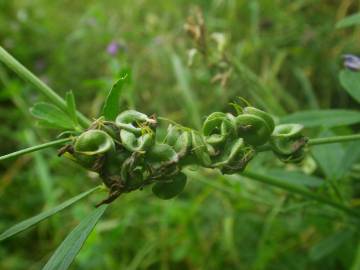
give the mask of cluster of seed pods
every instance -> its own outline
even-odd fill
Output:
[[[186,182],[186,175],[181,171],[185,166],[198,165],[209,168],[219,169],[223,174],[232,174],[242,172],[248,163],[254,156],[261,145],[268,144],[276,156],[285,162],[300,162],[304,156],[305,137],[301,133],[303,127],[297,124],[275,125],[273,118],[268,113],[253,107],[245,107],[237,116],[229,113],[216,112],[209,115],[203,123],[202,130],[198,131],[178,125],[169,125],[165,138],[160,141],[156,138],[157,119],[133,110],[125,111],[118,115],[115,121],[97,121],[87,130],[74,139],[72,143],[66,147],[67,156],[89,170],[97,172],[109,190],[109,197],[99,204],[109,203],[121,194],[142,188],[151,184],[153,193],[163,199],[169,199],[177,195],[184,189]]]

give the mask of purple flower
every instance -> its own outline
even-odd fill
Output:
[[[116,55],[118,51],[120,46],[118,45],[120,44],[114,41],[110,42],[112,43],[109,43],[106,50],[107,50],[107,53],[113,56],[115,56]]]
[[[347,68],[354,71],[360,71],[360,57],[354,55],[348,54],[344,55],[343,54],[344,66]]]

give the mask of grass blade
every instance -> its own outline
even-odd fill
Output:
[[[360,102],[360,73],[351,71],[349,70],[342,70],[340,74],[340,82],[342,86],[343,86],[350,96],[352,96],[359,104]]]
[[[66,270],[70,266],[73,261],[88,237],[101,217],[109,205],[103,205],[94,210],[89,216],[82,220],[78,226],[74,228],[57,249],[42,270]]]
[[[63,138],[65,139],[61,139],[52,141],[39,145],[34,146],[27,148],[14,152],[0,156],[0,161],[19,156],[29,153],[37,151],[54,146],[60,145],[65,143],[71,141],[71,138]]]
[[[348,16],[341,20],[336,24],[336,28],[340,28],[349,27],[355,25],[359,25],[360,23],[360,13],[357,13],[350,16]]]
[[[87,196],[101,187],[99,186],[78,195],[51,209],[44,212],[33,217],[23,221],[13,226],[0,235],[0,241],[2,241],[11,237],[23,231],[28,229],[33,226],[55,214],[65,209],[78,201],[83,198]]]
[[[280,120],[281,123],[298,123],[303,125],[306,127],[315,127],[320,126],[329,127],[344,126],[359,123],[360,121],[360,112],[354,110],[336,109],[329,109],[325,110],[310,110],[298,112],[282,117]]]
[[[74,122],[75,126],[77,126],[79,125],[78,120],[76,113],[76,104],[74,95],[72,91],[68,91],[65,98],[67,106],[67,111],[73,122]]]
[[[103,115],[105,116],[106,120],[115,120],[116,116],[118,115],[120,111],[119,100],[120,95],[124,85],[128,80],[128,75],[129,74],[125,73],[119,78],[121,79],[117,80],[110,90],[104,104],[103,111]]]

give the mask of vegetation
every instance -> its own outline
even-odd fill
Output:
[[[359,197],[360,162],[359,105],[360,101],[359,28],[359,3],[355,1],[204,1],[114,1],[17,1],[0,1],[0,82],[1,124],[0,189],[0,269],[197,269],[360,269],[360,220]]]

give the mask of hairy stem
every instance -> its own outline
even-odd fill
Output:
[[[4,63],[7,67],[14,71],[18,76],[34,85],[37,89],[62,110],[66,111],[67,109],[66,103],[63,98],[62,98],[53,90],[43,82],[24,66],[19,62],[2,47],[0,45],[0,61]],[[85,117],[84,115],[77,111],[77,114],[80,124],[85,128],[90,125],[90,120]]]
[[[65,143],[71,141],[71,138],[64,138],[66,139],[61,139],[49,142],[39,145],[34,146],[17,151],[12,153],[1,156],[0,157],[0,161],[19,156],[29,153],[41,150],[42,149],[48,148],[53,146],[57,146]]]
[[[360,140],[360,134],[353,134],[351,135],[336,136],[323,138],[318,138],[308,139],[310,140],[306,143],[309,145],[313,145],[312,146],[316,145],[325,144],[330,144],[334,143],[347,142],[351,141]],[[270,145],[266,145],[256,148],[257,152],[261,152],[270,151],[271,149]]]
[[[306,198],[314,200],[321,203],[325,204],[342,211],[356,218],[360,218],[360,212],[352,209],[346,206],[323,197],[303,188],[281,181],[275,178],[260,174],[249,171],[244,171],[241,175],[253,180],[264,183],[284,189],[293,193],[299,194]]]

